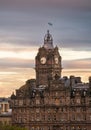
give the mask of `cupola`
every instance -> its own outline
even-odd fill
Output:
[[[47,33],[44,38],[44,43],[43,47],[46,49],[53,49],[53,40],[52,36],[49,32],[49,31],[48,29]]]

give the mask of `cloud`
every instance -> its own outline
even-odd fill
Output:
[[[37,45],[38,46],[33,45],[35,46],[30,46],[34,43],[30,44],[31,43],[25,44],[20,43],[22,44],[20,44],[16,43],[18,44],[14,43],[16,44],[12,43],[13,44],[5,43],[1,43],[0,46],[0,54],[1,52],[5,52],[9,53],[7,52],[11,53],[9,52],[16,53],[20,53],[27,52],[25,53],[29,52],[27,53],[32,53],[32,52],[37,54],[37,53],[39,46]],[[6,54],[6,56],[7,56],[7,55]],[[1,55],[1,57],[2,57],[2,56]]]
[[[11,96],[12,92],[13,92],[17,89],[24,84],[25,84],[25,83],[28,79],[35,78],[35,73],[34,69],[30,68],[25,68],[19,67],[21,68],[17,67],[19,68],[13,67],[3,67],[1,68],[0,66],[0,90],[1,88],[0,95],[2,97],[7,97]]]
[[[78,3],[78,0],[76,1],[72,0],[64,1],[66,0],[58,1],[60,0],[54,1],[42,1],[40,0],[35,2],[35,0],[33,1],[27,1],[29,0],[25,1],[22,1],[22,3],[23,4],[18,5],[20,6],[26,5],[23,2],[24,2],[27,4],[28,2],[31,3],[32,6],[37,6],[37,2],[38,2],[44,5],[44,3],[49,4],[49,6],[44,9],[43,9],[37,11],[34,9],[25,11],[14,11],[13,9],[9,10],[8,11],[6,7],[6,12],[5,10],[0,12],[0,44],[3,43],[13,44],[19,46],[19,45],[24,46],[40,46],[42,42],[43,45],[43,39],[46,32],[47,28],[50,28],[52,34],[53,34],[54,43],[56,46],[56,42],[60,47],[65,48],[70,48],[82,50],[83,49],[90,50],[91,42],[91,35],[90,37],[91,31],[91,11],[84,11],[86,10],[81,11],[77,9],[75,11],[71,9],[68,11],[65,9],[63,12],[62,10],[58,8],[54,9],[51,5],[52,3],[55,7],[58,4],[60,7],[62,3],[65,7],[66,5],[73,6],[82,6],[84,9],[87,5],[90,6],[89,1],[81,0]],[[53,27],[51,28],[46,24],[51,21],[52,21],[53,25]],[[21,0],[15,2],[17,6],[20,2],[21,3]],[[1,3],[5,4],[7,7],[6,1],[2,1]],[[13,2],[9,1],[11,4],[15,4]]]
[[[82,8],[88,9],[89,8],[90,10],[91,5],[91,1],[89,0],[49,0],[51,1],[45,0],[39,0],[35,1],[37,0],[30,0],[32,1],[28,0],[24,1],[26,0],[17,0],[11,1],[13,0],[6,0],[8,1],[4,0],[0,0],[0,3],[1,7],[4,6],[15,7],[22,8],[26,7],[24,8],[35,7],[46,7],[46,9],[49,5],[50,6],[54,8],[55,7],[59,7],[63,8],[66,7],[64,8],[70,7],[68,8],[72,7],[70,8],[74,7],[72,8],[77,8],[77,7],[81,9]]]
[[[65,69],[69,68],[67,69],[87,69],[85,68],[91,69],[91,58],[86,58],[88,59],[83,59],[75,60],[63,61],[63,68]]]
[[[3,58],[5,59],[0,59],[0,68],[4,67],[3,68],[5,67],[10,68],[14,67],[13,68],[15,67],[16,68],[33,68],[34,66],[34,60],[26,60],[22,59],[10,58]]]
[[[64,39],[63,41],[61,40],[59,41],[61,42],[56,44],[61,48],[59,49],[63,48],[61,49],[66,48],[67,48],[71,49],[75,51],[88,51],[86,52],[91,51],[91,41],[89,40],[83,40],[71,39],[67,39],[69,40]]]
[[[60,53],[61,54],[63,59],[62,63],[64,69],[69,68],[67,69],[87,68],[91,69],[91,59],[88,59],[88,57],[91,57],[90,53],[91,49],[91,0],[0,0],[0,81],[1,95],[7,95],[11,94],[14,90],[21,86],[27,79],[36,77],[35,76],[34,69],[30,69],[35,67],[34,59],[39,47],[43,45],[44,36],[46,32],[48,28],[53,36],[54,47],[57,44],[58,46],[63,52],[65,48],[68,49],[64,52]],[[50,27],[47,24],[48,22],[52,22],[54,26]],[[33,51],[35,52],[35,55],[31,56]],[[82,60],[80,54],[84,56]],[[75,59],[79,57],[80,59]],[[85,60],[84,57],[86,58]],[[71,60],[74,59],[76,60]]]

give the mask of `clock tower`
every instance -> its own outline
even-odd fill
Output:
[[[48,29],[47,33],[44,38],[44,44],[43,46],[39,48],[37,55],[35,59],[35,63],[36,77],[36,83],[39,87],[39,85],[44,85],[48,86],[48,82],[50,78],[50,80],[56,80],[54,79],[58,77],[59,79],[61,76],[62,67],[61,62],[61,57],[59,53],[57,45],[55,48],[53,45],[53,39],[50,33],[49,34],[49,30]]]

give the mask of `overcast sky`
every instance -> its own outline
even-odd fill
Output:
[[[66,69],[91,69],[91,0],[0,0],[0,84],[1,88],[3,88],[7,86],[11,86],[10,89],[11,92],[12,86],[14,86],[13,89],[15,89],[17,84],[19,85],[30,76],[31,77],[33,77],[29,75],[34,75],[34,73],[30,71],[33,74],[29,74],[29,69],[27,72],[27,69],[32,68],[34,68],[34,59],[38,50],[39,47],[43,45],[44,36],[46,33],[48,28],[53,37],[54,46],[58,45],[62,60],[63,68]],[[3,91],[2,89],[2,95],[6,93],[7,95],[7,90]],[[52,23],[54,25],[49,27],[48,22]],[[22,73],[25,74],[24,77],[20,78]],[[18,84],[14,83],[15,79],[16,79],[17,83]],[[14,79],[12,79],[12,75],[14,75]]]

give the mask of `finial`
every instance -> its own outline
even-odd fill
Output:
[[[47,30],[47,34],[49,35],[49,30]]]

